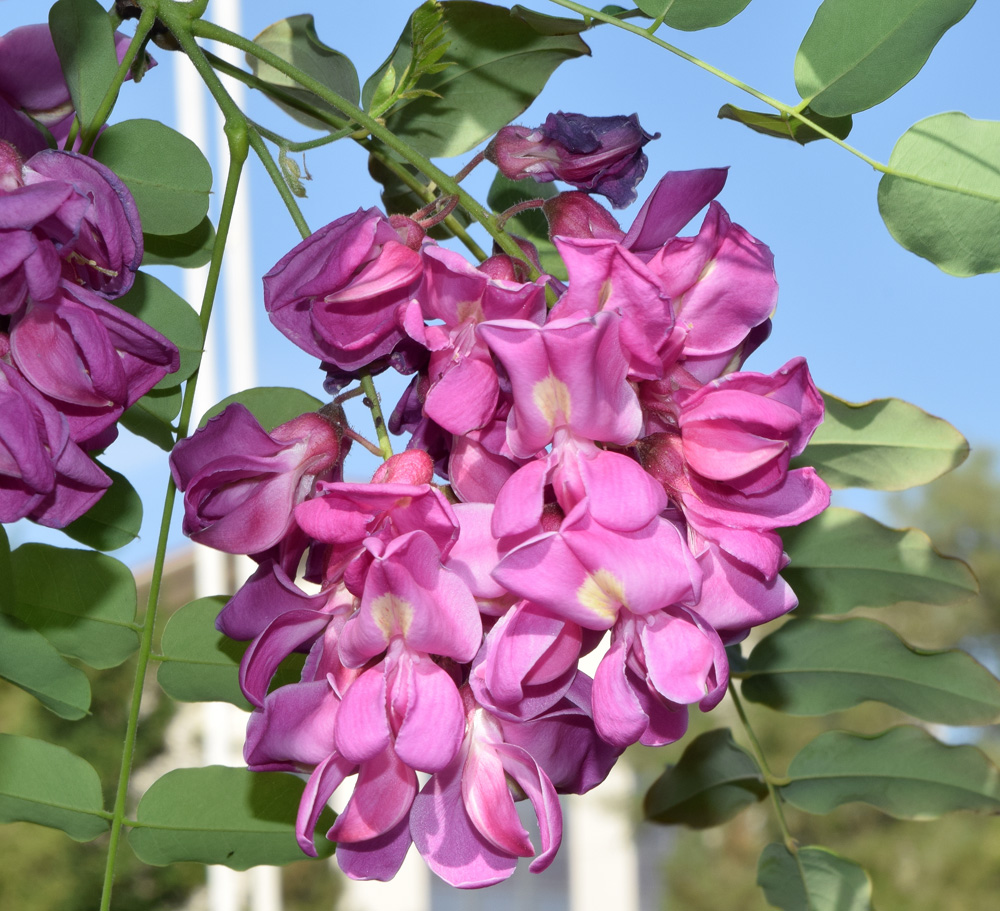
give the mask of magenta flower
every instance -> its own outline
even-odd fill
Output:
[[[508,179],[519,180],[529,177],[540,183],[559,179],[580,189],[606,196],[617,209],[632,204],[637,195],[635,188],[645,174],[648,160],[642,149],[647,142],[658,137],[643,130],[635,114],[627,116],[589,117],[581,114],[550,113],[541,127],[534,129],[518,126],[508,126],[501,129],[486,150],[486,155]]]
[[[424,279],[413,301],[403,306],[402,321],[408,335],[431,352],[427,371],[430,382],[423,399],[424,414],[447,431],[461,435],[484,426],[495,416],[499,396],[499,381],[487,345],[477,334],[477,327],[489,320],[522,319],[541,324],[545,315],[544,282],[524,283],[491,278],[484,272],[472,266],[460,254],[430,245],[424,251]]]
[[[264,276],[264,302],[272,322],[283,334],[308,353],[345,370],[354,370],[388,354],[404,336],[395,309],[410,298],[420,282],[423,266],[419,252],[400,240],[409,236],[409,219],[397,230],[392,221],[374,208],[340,218],[309,236],[285,256]]]
[[[336,475],[349,448],[340,429],[318,414],[308,413],[275,428],[270,434],[264,431],[244,405],[232,404],[189,438],[178,442],[171,455],[171,471],[177,487],[185,493],[184,532],[192,539],[228,553],[257,554],[274,546],[294,528],[293,509],[312,492],[318,479]]]
[[[643,464],[664,486],[671,498],[680,506],[691,529],[738,560],[753,567],[770,581],[781,568],[782,544],[774,529],[800,523],[824,510],[829,502],[829,489],[812,468],[789,470],[789,459],[801,453],[823,415],[823,403],[800,357],[771,374],[732,373],[680,398],[676,432],[656,433],[644,439],[639,447]]]

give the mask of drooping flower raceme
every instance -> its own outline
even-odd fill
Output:
[[[629,743],[665,744],[684,735],[692,705],[709,712],[727,692],[727,646],[797,603],[779,572],[787,562],[776,529],[803,521],[825,508],[829,491],[810,468],[790,468],[822,417],[822,402],[800,358],[769,374],[743,371],[743,362],[766,336],[777,291],[770,252],[713,201],[725,182],[725,169],[668,173],[627,231],[587,193],[573,190],[545,203],[554,242],[568,269],[568,284],[556,283],[498,255],[479,267],[427,240],[413,222],[368,210],[336,220],[283,258],[264,280],[272,322],[327,368],[330,388],[338,390],[358,372],[395,367],[414,376],[389,425],[410,432],[409,448],[387,460],[367,484],[341,480],[342,437],[263,432],[243,413],[227,412],[174,451],[189,533],[223,549],[253,553],[261,566],[219,616],[219,629],[250,642],[241,667],[241,685],[254,708],[245,754],[251,769],[285,769],[309,775],[298,816],[298,843],[310,854],[318,815],[337,787],[356,775],[352,797],[330,833],[347,876],[388,880],[413,844],[436,875],[468,889],[500,882],[525,856],[536,873],[550,864],[563,834],[558,794],[585,792],[600,782]],[[489,155],[510,175],[561,180],[626,203],[646,166],[640,147],[650,138],[633,119],[559,115],[537,131],[509,127],[491,145]],[[294,650],[309,652],[299,682],[267,691],[280,662]],[[517,798],[530,800],[538,837],[524,828],[514,808]],[[706,206],[702,227],[693,238],[675,235]],[[594,652],[595,677],[580,671],[581,657]],[[546,309],[546,285],[559,299]]]
[[[0,436],[7,454],[0,459],[0,522],[27,517],[46,525],[64,527],[88,510],[110,485],[110,479],[86,453],[106,447],[117,437],[117,419],[168,374],[179,369],[179,352],[172,342],[114,302],[131,288],[144,252],[138,207],[123,182],[103,164],[74,152],[48,149],[37,130],[12,104],[40,115],[37,105],[51,104],[53,117],[70,100],[46,26],[31,26],[0,37],[0,367],[8,406],[0,410]]]

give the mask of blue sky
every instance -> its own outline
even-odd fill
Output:
[[[877,174],[859,159],[825,141],[804,147],[764,137],[714,115],[725,102],[754,108],[755,100],[649,43],[607,26],[584,35],[594,55],[564,64],[520,122],[535,125],[554,109],[600,115],[637,112],[644,127],[663,136],[646,147],[650,163],[639,201],[665,170],[730,165],[730,177],[720,199],[732,217],[773,249],[781,292],[772,335],[746,366],[767,373],[798,354],[806,356],[818,386],[852,402],[895,395],[949,420],[977,446],[1000,446],[995,371],[1000,275],[955,279],[900,248],[884,228],[876,207]],[[1000,120],[996,39],[1000,32],[1000,4],[981,2],[945,36],[918,77],[881,106],[857,116],[849,142],[877,160],[886,161],[897,138],[919,118],[959,109],[975,118]],[[691,34],[662,29],[659,35],[782,101],[797,102],[792,73],[794,53],[812,18],[815,4],[754,0],[742,14],[723,28]],[[323,3],[315,13],[318,36],[353,59],[363,82],[390,51],[415,2],[380,0],[375,23],[362,4]],[[367,177],[364,152],[347,141],[308,154],[307,165],[313,177],[302,209],[314,229],[361,206],[378,205],[377,187]],[[108,463],[126,473],[149,499],[142,539],[115,555],[136,564],[152,557],[166,458],[149,444],[123,438],[108,452]],[[254,270],[263,275],[299,238],[262,169],[254,162],[249,176],[253,205]],[[258,297],[256,312],[260,385],[294,385],[321,397],[321,375],[313,361],[269,327]],[[138,86],[128,86],[113,120],[161,114],[170,122],[174,108],[171,53],[153,49],[161,64]],[[308,4],[253,0],[244,3],[243,33],[252,36],[279,17],[308,11]],[[294,139],[319,135],[295,124],[261,97],[250,97],[250,116]],[[0,31],[37,20],[43,5],[34,0],[4,0]],[[468,185],[484,199],[492,168],[485,165]],[[845,503],[880,512],[879,503],[871,497],[850,496]],[[62,542],[21,524],[13,536]],[[559,16],[560,7],[536,0],[531,8]],[[398,386],[383,390],[390,409]],[[615,213],[627,227],[634,212]],[[369,467],[355,464],[358,478]]]

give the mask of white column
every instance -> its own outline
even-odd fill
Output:
[[[632,821],[628,812],[633,800],[635,787],[634,775],[625,762],[619,761],[603,784],[584,795],[568,797],[566,807],[569,855],[570,911],[639,911],[638,860]]]

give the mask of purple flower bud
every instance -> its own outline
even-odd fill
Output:
[[[293,508],[307,498],[318,478],[331,478],[340,467],[349,447],[341,432],[317,413],[307,413],[274,429],[271,433],[265,432],[244,405],[232,404],[188,439],[178,442],[171,455],[171,471],[178,488],[185,493],[184,533],[196,541],[228,553],[257,554],[277,544],[294,527]]]
[[[636,200],[635,188],[646,172],[648,161],[641,147],[661,134],[650,135],[640,126],[636,115],[599,117],[560,112],[549,115],[541,127],[534,129],[515,125],[502,128],[484,153],[511,180],[531,178],[540,183],[559,179],[580,189],[606,196],[615,208],[624,208]]]

